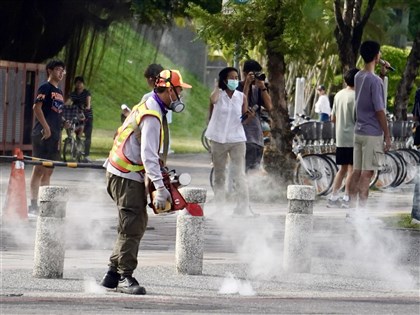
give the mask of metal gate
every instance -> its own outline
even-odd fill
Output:
[[[31,138],[31,132],[33,124],[33,113],[32,109],[36,92],[39,85],[46,80],[45,64],[21,63],[0,60],[0,153],[12,152],[16,147],[31,154],[32,149]]]

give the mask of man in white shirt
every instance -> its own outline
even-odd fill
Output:
[[[330,119],[331,109],[329,100],[327,95],[326,94],[326,89],[324,85],[319,85],[318,89],[317,90],[319,96],[318,100],[315,105],[315,112],[318,113],[319,117],[319,121],[323,122],[325,121],[329,121]]]

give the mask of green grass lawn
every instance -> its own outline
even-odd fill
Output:
[[[114,24],[107,33],[102,61],[94,67],[92,74],[87,77],[86,87],[92,92],[92,105],[94,113],[94,125],[91,158],[103,158],[107,155],[111,147],[114,133],[120,124],[120,105],[124,103],[131,107],[139,102],[143,94],[149,92],[143,73],[146,67],[151,63],[160,63],[164,68],[177,69],[181,71],[184,81],[192,85],[193,89],[184,89],[183,95],[186,108],[181,114],[173,113],[173,120],[170,125],[171,135],[171,149],[178,153],[195,152],[203,152],[204,150],[201,144],[201,134],[206,125],[210,90],[205,86],[191,73],[175,64],[163,54],[156,52],[156,48],[146,41],[129,24]],[[96,59],[100,60],[101,51],[97,49],[94,54]],[[81,74],[81,69],[77,72]]]
[[[392,216],[384,218],[384,221],[387,227],[394,228],[399,228],[416,230],[420,231],[420,225],[418,224],[411,224],[411,215],[406,213],[401,213],[394,216]]]
[[[113,143],[114,130],[98,129],[93,129],[92,144],[90,158],[94,160],[101,160],[105,159],[108,155]],[[188,138],[188,137],[171,136],[171,149],[176,153],[189,153],[206,152],[204,148],[201,143],[201,138],[192,137]]]

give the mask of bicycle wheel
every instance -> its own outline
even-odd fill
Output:
[[[63,153],[63,161],[66,162],[74,162],[76,161],[75,148],[75,142],[73,138],[69,138],[69,137],[64,140]]]
[[[334,183],[334,179],[339,169],[336,163],[336,157],[334,153],[325,153],[321,155],[327,159],[331,166],[334,172],[333,181]],[[327,192],[326,191],[325,195],[330,194],[333,188],[333,185],[331,185]],[[342,184],[339,190],[340,192],[343,188],[344,190],[345,181],[343,180]]]
[[[298,157],[298,162],[295,170],[294,179],[296,184],[303,185],[309,185],[314,187],[317,195],[322,195],[326,194],[331,187],[334,179],[335,173],[330,161],[326,158],[321,155],[313,154]]]
[[[75,158],[77,162],[84,162],[85,160],[85,155],[84,151],[85,147],[85,141],[79,138],[77,140],[76,138],[75,153]]]
[[[396,158],[397,164],[397,166],[399,170],[399,175],[396,180],[391,186],[393,187],[397,187],[402,183],[403,183],[405,179],[407,174],[407,170],[406,163],[403,157],[396,151],[387,152],[392,155]]]
[[[379,171],[377,170],[375,170],[373,175],[372,176],[371,180],[369,184],[369,188],[371,188],[375,186],[379,176]]]
[[[64,138],[63,155],[63,161],[66,162],[76,162],[76,156],[75,154],[76,148],[75,142],[73,138],[66,138],[65,140]]]
[[[420,161],[420,156],[419,156],[417,151],[410,149],[401,149],[397,151],[404,159],[406,163],[407,170],[407,174],[405,180],[404,179],[404,184],[408,184],[412,183],[415,178],[417,171],[417,167]]]
[[[386,153],[384,155],[384,160],[380,170],[379,171],[378,178],[375,184],[375,187],[382,189],[388,188],[389,187],[394,183],[396,182],[400,175],[399,173],[400,171],[398,167],[398,163],[396,159],[393,155]]]
[[[210,142],[205,136],[206,128],[205,128],[202,133],[201,138],[201,142],[204,148],[209,152],[210,152]]]

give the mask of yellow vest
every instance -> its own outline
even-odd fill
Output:
[[[137,164],[129,160],[123,153],[123,149],[128,138],[134,133],[139,142],[141,141],[141,132],[139,127],[143,118],[147,116],[153,116],[158,118],[161,124],[160,141],[160,147],[164,138],[162,123],[162,118],[159,112],[155,110],[151,110],[146,107],[146,102],[134,106],[128,117],[125,120],[123,124],[119,127],[114,140],[113,146],[110,152],[109,159],[110,164],[123,173],[134,172],[143,172],[144,168],[143,164]]]

